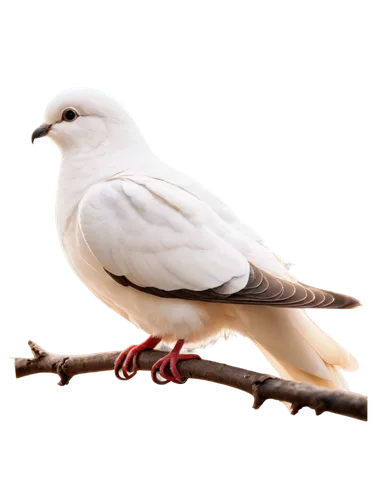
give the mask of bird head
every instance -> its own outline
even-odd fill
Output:
[[[76,88],[63,91],[54,98],[48,105],[45,112],[44,123],[35,130],[32,135],[32,142],[37,139],[48,135],[63,151],[74,149],[85,150],[95,149],[103,145],[108,145],[112,146],[123,145],[125,141],[138,141],[142,137],[134,122],[124,108],[116,101],[108,95],[98,91],[84,88]]]

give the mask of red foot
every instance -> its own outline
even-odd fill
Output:
[[[183,340],[179,340],[176,344],[172,351],[162,358],[155,363],[152,368],[151,371],[152,380],[159,385],[163,385],[169,382],[179,383],[180,384],[186,381],[182,379],[177,368],[177,364],[180,360],[197,359],[201,359],[199,355],[193,354],[180,354],[180,351],[183,346],[184,342]],[[166,373],[167,366],[171,370],[172,376]],[[165,380],[158,379],[157,375],[158,371]]]
[[[153,349],[162,339],[155,337],[150,337],[145,341],[138,345],[133,345],[129,347],[120,354],[116,360],[114,369],[116,377],[121,380],[128,380],[135,376],[138,370],[136,362],[138,354],[143,351],[149,349]],[[120,370],[122,369],[122,375]]]

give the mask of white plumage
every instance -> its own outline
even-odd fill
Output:
[[[258,235],[239,221],[235,215],[224,203],[191,179],[166,165],[152,153],[131,118],[119,104],[103,94],[85,89],[72,89],[61,94],[48,105],[45,118],[49,126],[48,133],[61,148],[63,158],[57,200],[57,221],[59,234],[66,257],[74,270],[90,290],[113,309],[148,333],[168,343],[183,340],[192,347],[206,344],[228,330],[239,333],[253,340],[282,377],[314,383],[329,387],[345,387],[345,382],[338,369],[355,370],[358,363],[348,352],[328,336],[311,320],[303,309],[192,300],[159,296],[141,290],[156,289],[164,293],[183,290],[191,293],[213,289],[219,295],[232,295],[245,289],[251,273],[251,264],[276,277],[296,283],[283,261],[263,245]],[[78,114],[71,122],[62,119],[62,114],[68,107]],[[109,275],[123,276],[135,286],[123,286]]]
[[[248,259],[250,255],[250,245],[242,234],[223,220],[205,203],[185,190],[161,180],[139,175],[120,175],[112,180],[94,185],[87,191],[79,205],[78,212],[79,226],[90,249],[106,270],[116,275],[124,275],[132,282],[142,287],[154,287],[165,290],[174,290],[184,288],[192,290],[203,290],[227,285],[238,291],[247,283],[249,275]]]

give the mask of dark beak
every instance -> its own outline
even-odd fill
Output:
[[[36,129],[34,131],[31,138],[32,142],[33,143],[35,139],[43,137],[47,135],[51,128],[53,126],[49,124],[43,124]]]

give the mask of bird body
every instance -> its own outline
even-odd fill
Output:
[[[72,89],[61,94],[51,102],[46,111],[46,122],[34,136],[49,134],[62,149],[62,161],[58,189],[56,210],[58,234],[67,260],[78,276],[94,294],[111,308],[153,337],[171,345],[181,341],[192,348],[203,346],[228,332],[237,332],[253,340],[282,377],[330,387],[346,387],[339,369],[352,370],[357,368],[357,362],[349,353],[321,330],[306,314],[304,307],[325,307],[350,308],[360,304],[353,298],[300,284],[290,273],[285,263],[262,243],[260,237],[238,219],[225,203],[187,176],[168,166],[153,154],[135,124],[123,108],[110,98],[98,92],[85,89]],[[75,117],[65,121],[64,116]]]

